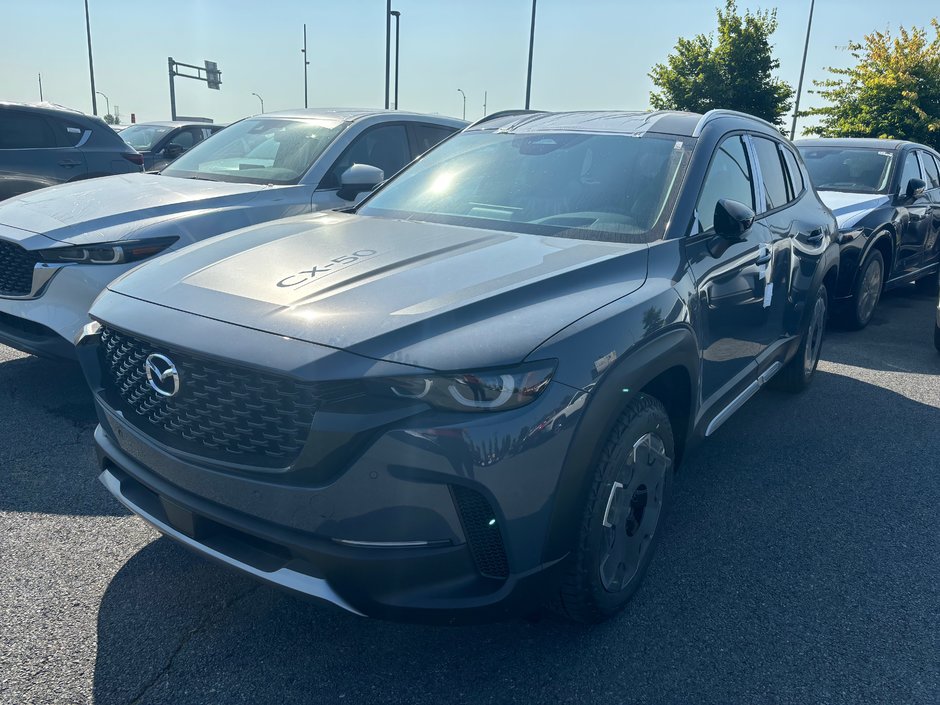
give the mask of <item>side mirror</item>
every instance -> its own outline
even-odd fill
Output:
[[[926,189],[926,182],[921,179],[915,178],[911,178],[908,182],[906,188],[906,195],[907,199],[914,199],[922,197]]]
[[[164,148],[163,152],[163,156],[168,159],[175,159],[181,155],[185,150],[181,145],[171,143]]]
[[[720,199],[716,203],[713,222],[716,234],[723,238],[734,241],[741,240],[752,226],[756,215],[753,210],[744,204],[730,199]]]
[[[341,174],[341,186],[336,195],[344,200],[353,201],[360,194],[372,190],[385,179],[383,170],[367,164],[354,164]]]

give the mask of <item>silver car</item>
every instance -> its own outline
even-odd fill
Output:
[[[87,310],[107,284],[143,260],[225,232],[279,218],[350,205],[415,158],[467,124],[451,118],[392,111],[329,109],[288,111],[248,118],[233,124],[192,148],[159,174],[123,175],[49,188],[0,203],[0,342],[26,352],[52,357],[72,358],[74,337],[88,321]]]

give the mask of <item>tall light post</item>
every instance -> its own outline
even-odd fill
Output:
[[[86,24],[86,29],[89,67],[92,101],[93,114],[97,117],[97,109],[96,94],[92,52],[92,48],[88,0],[84,1]]]
[[[392,0],[387,0],[386,7],[386,53],[385,76],[385,99],[384,108],[387,110],[390,106],[390,69],[391,55],[390,51],[391,35],[391,16],[392,11],[391,4]]]
[[[105,98],[106,102],[106,114],[109,115],[111,114],[110,107],[110,102],[108,96],[102,92],[96,90],[96,94],[101,96]]]
[[[458,88],[457,90],[463,97],[463,118],[465,121],[466,117],[466,96],[463,90]]]
[[[791,127],[790,140],[796,139],[796,128],[801,94],[810,37],[814,8],[814,4],[815,0],[811,0],[811,4],[807,28],[801,67],[795,101],[793,118]]]
[[[536,18],[536,6],[537,0],[532,0],[532,10],[529,47],[527,77],[526,89],[525,108],[527,111],[530,107],[531,84],[534,44],[534,38]]]
[[[38,76],[39,84],[39,88],[40,102],[43,102],[43,98],[42,81],[41,73],[39,73]]]
[[[303,55],[304,65],[304,103],[305,109],[308,108],[308,67],[310,63],[307,57],[307,40],[306,25],[304,22],[303,29],[303,47],[301,51]]]
[[[394,101],[395,110],[398,110],[399,73],[400,26],[400,20],[401,12],[396,10],[392,10],[391,13],[395,18],[395,78]]]
[[[250,93],[259,99],[261,107],[261,112],[263,115],[264,111],[264,102],[262,97],[258,94],[254,92]]]
[[[487,91],[484,91],[483,113],[484,118],[487,114]]]

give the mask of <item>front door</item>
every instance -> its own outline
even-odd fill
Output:
[[[902,163],[896,190],[896,196],[900,211],[906,212],[907,217],[902,219],[898,237],[897,260],[890,278],[894,279],[912,274],[920,267],[924,248],[931,225],[931,203],[927,192],[915,198],[907,198],[906,189],[911,178],[926,180],[914,150],[907,152]]]
[[[715,207],[719,199],[729,199],[741,202],[757,212],[757,190],[750,152],[742,135],[734,135],[724,139],[715,152],[698,200],[693,234],[686,241],[687,252],[697,286],[697,321],[692,322],[700,339],[702,409],[707,410],[732,397],[751,382],[756,373],[757,359],[778,334],[769,323],[770,314],[767,270],[774,256],[772,239],[767,226],[758,219],[741,241],[729,244],[716,237],[713,225]]]

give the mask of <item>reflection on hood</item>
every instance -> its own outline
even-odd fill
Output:
[[[820,191],[819,195],[822,200],[833,212],[837,219],[840,229],[852,228],[865,216],[877,208],[887,205],[890,201],[890,197],[883,194],[857,193],[834,191]]]

